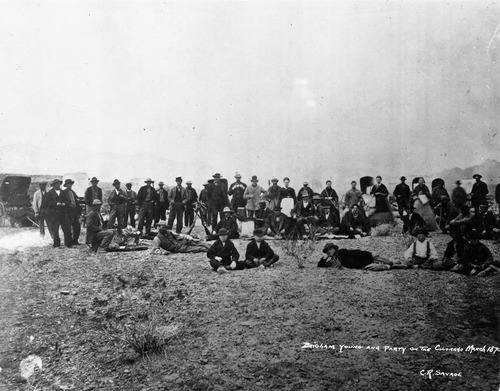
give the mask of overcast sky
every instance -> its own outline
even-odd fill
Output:
[[[357,167],[361,174],[434,172],[455,166],[464,167],[480,163],[487,158],[499,159],[500,141],[500,8],[497,1],[420,1],[322,2],[300,1],[165,2],[149,1],[13,1],[0,2],[0,146],[21,143],[37,146],[56,145],[67,152],[59,161],[62,166],[71,159],[71,149],[86,148],[95,151],[104,168],[107,163],[103,153],[131,153],[159,154],[178,161],[197,160],[219,168],[227,177],[240,170],[246,178],[256,172],[272,175],[300,175],[305,169],[318,165],[332,171],[341,166]],[[125,175],[123,171],[109,174],[108,178]]]

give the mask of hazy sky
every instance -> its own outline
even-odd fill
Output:
[[[500,158],[500,140],[500,8],[498,2],[486,1],[373,1],[369,2],[243,1],[164,2],[154,1],[19,1],[0,1],[0,146],[9,144],[56,145],[66,152],[60,164],[71,158],[71,149],[84,148],[94,151],[106,166],[102,153],[130,153],[159,154],[178,161],[197,160],[219,168],[227,177],[240,170],[247,177],[256,172],[299,176],[301,171],[317,165],[332,171],[341,166],[359,167],[360,174],[426,172],[481,163],[486,158]],[[110,173],[109,178],[125,174]]]

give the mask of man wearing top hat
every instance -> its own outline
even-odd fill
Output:
[[[32,206],[35,213],[35,218],[37,219],[39,226],[40,234],[41,238],[45,236],[45,222],[47,221],[48,228],[51,235],[50,226],[47,219],[47,201],[46,196],[47,198],[47,193],[46,188],[47,184],[46,180],[39,183],[39,189],[34,193]]]
[[[135,228],[135,217],[137,202],[137,193],[133,190],[132,189],[132,183],[128,182],[127,184],[126,182],[126,188],[125,192],[127,197],[127,203],[125,219],[125,224],[127,225],[129,220],[130,221],[130,225]]]
[[[70,179],[66,179],[64,185],[63,185],[66,189],[63,191],[66,193],[68,201],[67,210],[70,228],[72,233],[72,238],[71,245],[79,245],[79,238],[81,230],[80,218],[81,214],[81,206],[79,205],[78,198],[77,194],[72,190],[72,186],[74,183],[74,181]]]
[[[99,199],[95,199],[86,218],[86,244],[90,246],[91,251],[96,252],[100,247],[103,251],[108,248],[115,234],[115,230],[111,229],[103,229],[103,219],[100,211],[102,203]]]
[[[169,191],[168,199],[170,204],[170,212],[167,227],[171,230],[173,226],[174,220],[177,220],[176,225],[176,233],[181,233],[183,226],[183,214],[187,200],[187,194],[186,190],[182,185],[182,181],[183,181],[181,177],[177,177],[175,180],[177,185]]]
[[[222,214],[224,207],[229,206],[229,201],[227,188],[225,183],[221,179],[221,173],[217,173],[213,175],[214,180],[208,188],[208,198],[210,199],[212,215],[211,222],[213,228],[217,225],[219,214],[222,219]]]
[[[70,203],[66,193],[61,190],[62,181],[58,179],[54,179],[51,184],[52,189],[47,194],[47,212],[49,217],[48,222],[51,228],[49,230],[52,234],[54,248],[60,247],[61,242],[59,234],[59,227],[62,228],[64,236],[64,244],[68,247],[72,247],[72,239],[67,206]]]
[[[164,182],[160,181],[158,184],[158,189],[156,190],[157,196],[157,201],[155,211],[155,225],[161,220],[166,220],[166,212],[169,207],[169,203],[168,194],[167,190],[164,187]]]
[[[274,210],[274,206],[280,204],[280,194],[281,188],[278,184],[278,179],[275,177],[271,179],[272,185],[268,188],[267,195],[267,199],[269,200],[269,204],[268,207],[270,210]]]
[[[192,182],[187,180],[186,185],[186,190],[187,198],[186,202],[185,219],[184,224],[186,227],[190,227],[193,223],[194,219],[194,205],[198,200],[198,195],[196,191],[192,186]]]
[[[480,174],[476,174],[472,177],[477,181],[473,185],[470,195],[471,197],[471,203],[474,208],[477,214],[479,210],[479,206],[482,201],[486,201],[486,198],[489,191],[486,183],[481,181],[482,176]]]
[[[306,194],[307,192],[309,199],[312,199],[314,192],[309,186],[308,182],[306,181],[303,182],[303,186],[299,191],[297,196],[297,200],[300,201],[301,201],[304,196],[305,192]]]
[[[108,223],[108,228],[113,228],[116,218],[118,225],[118,230],[121,231],[121,229],[126,228],[126,210],[128,202],[128,199],[125,191],[120,188],[121,183],[117,178],[113,182],[114,189],[109,192],[108,199],[108,203],[110,207],[110,213]]]
[[[231,207],[235,213],[239,209],[237,208],[246,206],[246,201],[243,195],[247,186],[245,183],[241,182],[241,176],[238,172],[235,175],[236,182],[231,184],[228,191],[228,195],[232,196],[231,201]]]
[[[237,221],[233,216],[233,211],[229,207],[225,207],[223,211],[223,217],[217,225],[213,231],[212,235],[207,237],[207,241],[215,240],[218,238],[216,233],[223,228],[227,230],[229,239],[238,239],[240,235],[239,234]]]
[[[101,188],[97,186],[97,185],[99,181],[96,177],[92,177],[90,181],[91,185],[91,186],[86,189],[84,196],[86,206],[86,210],[87,214],[89,212],[91,207],[92,207],[93,200],[98,199],[102,202],[103,198],[103,193]]]
[[[258,207],[260,200],[267,195],[266,191],[260,186],[258,184],[258,180],[256,175],[253,175],[251,179],[251,185],[246,188],[243,195],[246,202],[246,209],[248,218],[253,218],[255,210],[259,208]]]
[[[400,181],[401,181],[395,188],[393,194],[396,198],[398,206],[398,212],[402,220],[409,210],[411,195],[412,193],[409,186],[405,182],[407,178],[405,176],[401,176]]]
[[[138,231],[142,232],[144,225],[145,220],[145,231],[146,235],[150,233],[153,220],[154,216],[155,206],[157,199],[157,194],[155,189],[152,185],[153,182],[151,178],[147,178],[145,181],[146,185],[142,186],[139,190],[137,197],[137,202],[139,209],[139,214]]]

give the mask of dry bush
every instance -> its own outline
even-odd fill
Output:
[[[278,241],[281,247],[285,254],[292,257],[296,262],[299,269],[304,268],[306,260],[312,253],[314,251],[316,240],[305,239],[303,240],[286,240]]]
[[[372,227],[371,234],[373,236],[390,236],[392,233],[393,225],[391,224],[381,224],[377,226],[373,228]]]

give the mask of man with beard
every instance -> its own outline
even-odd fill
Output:
[[[169,207],[169,203],[168,192],[164,187],[164,182],[160,181],[158,184],[158,189],[156,190],[157,198],[156,206],[155,211],[155,225],[161,220],[166,220],[166,212]]]
[[[98,198],[102,203],[103,199],[103,196],[102,189],[97,186],[97,185],[99,181],[96,177],[92,177],[90,181],[91,185],[91,186],[86,189],[84,196],[86,207],[86,212],[88,213],[93,205],[93,201]]]
[[[51,184],[52,189],[47,194],[47,210],[49,218],[48,221],[51,227],[49,231],[52,233],[53,243],[53,247],[56,248],[60,247],[61,242],[59,234],[59,227],[62,227],[64,238],[64,244],[68,247],[72,247],[72,238],[67,206],[70,203],[66,193],[62,191],[60,187],[62,183],[62,181],[56,178]]]
[[[411,194],[410,188],[405,182],[407,178],[405,176],[401,176],[400,181],[402,182],[396,186],[393,194],[396,198],[398,206],[398,212],[402,220],[406,214],[409,210]]]
[[[145,232],[147,236],[151,231],[151,226],[153,221],[157,196],[156,190],[151,186],[153,182],[151,178],[147,178],[145,182],[147,184],[140,188],[137,197],[137,203],[139,207],[139,214],[138,231],[142,232],[145,223]]]
[[[34,193],[32,206],[35,213],[35,219],[37,219],[39,226],[40,236],[43,237],[45,236],[45,222],[47,221],[48,228],[49,226],[47,219],[47,199],[46,201],[47,194],[46,190],[47,182],[43,181],[39,183],[39,189]],[[49,228],[49,232],[52,236],[50,229]]]
[[[320,210],[318,225],[318,232],[322,234],[338,234],[340,231],[340,221],[338,215],[334,212],[331,211],[332,207],[328,206],[322,206]]]
[[[244,198],[244,193],[247,186],[245,183],[241,182],[241,176],[239,173],[235,173],[236,182],[232,183],[228,191],[228,195],[232,196],[231,203],[231,207],[233,211],[237,212],[240,207],[244,208],[246,204],[246,200]]]
[[[66,179],[63,186],[67,188],[64,191],[68,200],[67,208],[67,212],[68,216],[70,229],[72,234],[71,245],[79,245],[79,238],[81,230],[80,220],[81,212],[81,207],[78,202],[78,197],[72,189],[72,185],[74,184],[74,181],[70,179]]]
[[[192,182],[187,180],[186,185],[186,195],[187,193],[186,203],[185,208],[186,206],[185,215],[185,221],[184,223],[185,227],[190,227],[192,224],[194,220],[194,205],[198,200],[198,195],[196,191],[192,186]]]
[[[354,238],[356,235],[365,236],[369,235],[370,230],[368,220],[365,216],[359,209],[358,205],[353,205],[351,209],[345,213],[342,219],[341,226],[341,232],[350,237],[348,238]]]
[[[177,220],[176,225],[176,233],[181,233],[183,226],[183,214],[187,200],[187,193],[185,188],[181,186],[182,184],[182,178],[178,176],[175,180],[177,185],[171,189],[168,196],[168,200],[170,204],[170,212],[167,225],[170,230],[173,228],[173,224],[175,219]]]
[[[214,181],[208,188],[208,197],[211,202],[212,216],[211,221],[213,228],[217,225],[219,214],[222,219],[222,214],[224,207],[229,206],[229,200],[227,190],[225,183],[221,181],[221,173],[217,173],[213,175]]]
[[[474,207],[475,213],[478,213],[480,203],[486,200],[487,195],[489,191],[486,183],[481,181],[482,176],[480,174],[476,174],[472,177],[477,181],[473,185],[472,190],[470,194],[472,207]]]

